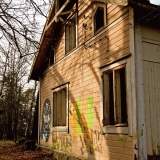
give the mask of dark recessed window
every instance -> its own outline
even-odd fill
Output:
[[[94,30],[97,31],[98,30],[105,25],[104,20],[104,8],[102,7],[98,7],[94,16]]]
[[[55,60],[55,51],[52,47],[50,52],[49,59],[49,64],[50,66],[54,64]]]
[[[103,112],[103,124],[104,126],[111,125],[123,126],[127,126],[128,122],[127,121],[128,115],[127,117],[127,112],[126,93],[126,83],[125,66],[120,66],[122,67],[115,68],[115,69],[104,72],[102,77],[103,79]]]

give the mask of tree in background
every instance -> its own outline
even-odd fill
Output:
[[[30,88],[26,87],[28,78],[28,74],[36,52],[37,52],[38,44],[43,27],[48,10],[50,6],[51,2],[50,0],[21,0],[23,1],[15,0],[1,0],[0,3],[0,137],[5,134],[6,138],[17,140],[17,136],[20,135],[25,136],[32,133],[33,121],[34,117],[33,110],[32,110],[35,106],[37,94],[37,89],[38,85],[35,81]],[[42,19],[44,22],[41,23]]]

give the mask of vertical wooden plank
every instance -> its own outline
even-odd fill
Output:
[[[153,63],[151,63],[152,67],[151,66],[152,70],[152,75],[151,73],[152,79],[152,88],[151,92],[153,100],[152,98],[152,102],[153,116],[152,118],[153,122],[152,127],[153,125],[153,143],[152,141],[153,145],[153,154],[156,155],[157,151],[157,123],[156,119],[157,115],[156,102],[156,95],[157,93],[155,91],[155,87],[156,89],[155,84],[155,77],[156,79],[155,70],[155,64]]]
[[[135,61],[136,73],[135,78],[136,76],[136,104],[137,108],[138,130],[138,148],[139,152],[138,156],[140,160],[147,160],[147,153],[146,132],[146,125],[145,118],[146,120],[145,113],[145,108],[144,91],[144,79],[143,74],[144,70],[143,65],[143,60],[142,35],[141,27],[139,24],[135,26],[135,52],[136,50]]]
[[[122,120],[121,113],[121,94],[120,79],[120,71],[119,70],[115,70],[115,94],[116,98],[115,96],[116,102],[115,106],[116,104],[116,112],[117,122],[118,124],[123,122],[120,121]]]
[[[129,130],[129,134],[133,136],[133,156],[138,159],[138,150],[134,149],[140,146],[138,146],[138,142],[137,123],[137,114],[136,97],[136,88],[135,71],[135,52],[135,30],[133,26],[134,26],[134,9],[131,7],[129,7],[129,25],[130,23],[129,30],[129,44],[130,48],[129,49],[132,54],[132,55],[130,59],[130,64],[126,64],[131,68],[129,68],[131,78],[130,76],[130,80],[132,80],[129,82],[130,86],[127,87],[130,89],[131,89],[129,93],[131,93],[131,95],[129,101],[130,107],[130,111],[129,115],[131,115],[131,118],[129,118],[129,125],[130,123]]]
[[[103,106],[104,104],[103,112],[104,116],[103,121],[104,124],[102,125],[106,125],[110,124],[110,113],[109,115],[110,111],[110,105],[109,90],[109,77],[107,73],[104,73],[103,76],[103,90],[104,102]]]
[[[114,103],[114,124],[117,124],[117,119],[118,121],[117,117],[118,118],[116,113],[117,111],[117,105],[116,92],[116,79],[115,78],[116,74],[114,69],[113,72],[113,93],[114,97],[113,95]]]
[[[62,117],[61,115],[62,119],[62,126],[66,126],[66,88],[63,88],[62,91],[62,101],[61,99],[62,103],[61,106],[62,106],[61,111],[62,109]]]
[[[149,66],[148,62],[144,62],[144,81],[145,91],[144,89],[145,93],[145,100],[146,112],[145,110],[146,118],[146,125],[147,135],[146,133],[147,137],[147,153],[148,155],[152,155],[152,145],[151,130],[151,117],[150,104],[150,100],[149,85],[150,87],[149,79],[150,75],[149,77],[150,73],[150,64]]]
[[[155,108],[153,100],[154,100],[153,85],[154,85],[153,82],[154,84],[153,78],[154,74],[153,76],[153,66],[150,62],[150,69],[149,82],[149,86],[150,100],[150,104],[149,108],[150,106],[151,118],[151,132],[152,146],[152,156],[155,152],[155,143],[154,139],[155,131],[155,125],[154,112]]]
[[[57,126],[61,126],[61,111],[62,113],[61,106],[61,100],[62,94],[60,89],[57,93],[57,102],[58,100],[57,105],[58,103],[57,108]]]
[[[160,102],[160,65],[159,62],[156,66],[156,76],[157,74],[156,86],[157,90],[156,88],[157,98],[157,129],[158,135],[157,133],[158,137],[158,141],[157,139],[158,142],[158,146],[157,144],[158,150],[158,156],[160,153],[160,122],[159,124],[160,120],[160,106],[159,108]]]
[[[57,92],[53,92],[53,125],[51,126],[56,126],[57,124]]]
[[[70,29],[68,28],[70,28],[68,24],[66,25],[65,26],[65,54],[69,52],[69,48],[70,44],[69,45],[70,41],[69,43],[69,35],[70,37],[69,32]]]

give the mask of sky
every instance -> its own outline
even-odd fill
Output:
[[[150,4],[151,3],[155,4],[160,5],[160,0],[150,0]]]

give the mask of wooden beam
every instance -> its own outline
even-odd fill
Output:
[[[128,4],[128,0],[92,0],[92,2],[96,2],[109,3],[123,6],[127,6]]]
[[[71,0],[66,0],[66,1],[60,9],[56,14],[50,23],[46,26],[45,31],[46,32],[51,26],[54,22],[56,19],[57,21],[57,18],[64,9],[68,4],[70,1]]]
[[[75,10],[70,10],[68,11],[62,12],[58,15],[62,15],[69,14]]]
[[[63,18],[59,16],[59,18],[58,16],[59,20],[62,20],[60,21],[64,22],[64,19]]]

